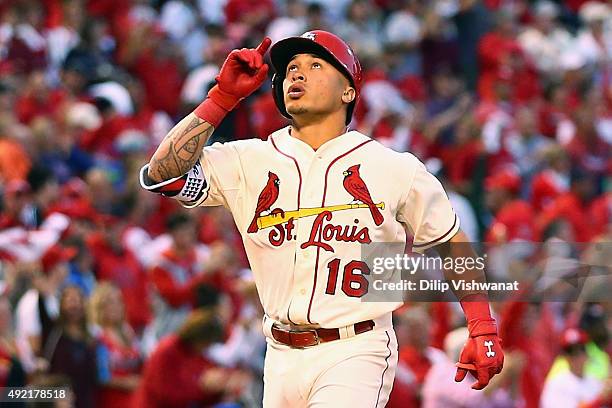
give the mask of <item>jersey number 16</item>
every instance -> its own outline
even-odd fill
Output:
[[[341,288],[342,290],[348,297],[361,297],[368,292],[369,283],[365,276],[370,274],[370,270],[367,264],[361,261],[352,260],[344,266]],[[328,280],[325,293],[330,295],[334,295],[336,291],[339,270],[340,268],[340,258],[335,258],[326,265],[329,271]]]

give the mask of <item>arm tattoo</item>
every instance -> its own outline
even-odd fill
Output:
[[[181,176],[187,172],[193,167],[200,156],[203,146],[214,130],[213,126],[194,115],[190,122],[180,123],[172,129],[164,139],[150,161],[149,176],[154,180],[159,181]]]

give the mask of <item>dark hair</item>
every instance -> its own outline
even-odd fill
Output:
[[[201,284],[196,287],[196,307],[215,307],[219,304],[220,296],[218,289],[211,285],[205,284]]]
[[[55,176],[51,170],[41,165],[37,165],[32,167],[28,173],[27,180],[33,193],[40,191],[45,185],[56,180]]]
[[[170,233],[180,228],[185,225],[191,224],[193,221],[191,217],[183,212],[176,212],[169,216],[166,223],[166,226]]]
[[[198,308],[192,311],[178,331],[177,334],[181,341],[189,345],[195,345],[201,342],[208,344],[214,343],[222,340],[224,335],[223,326],[216,314],[216,308]]]

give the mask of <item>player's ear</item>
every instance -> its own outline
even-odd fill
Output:
[[[355,88],[348,86],[345,90],[342,96],[342,101],[347,104],[352,102],[355,98],[356,94]]]

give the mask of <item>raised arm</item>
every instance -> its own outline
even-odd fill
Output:
[[[157,149],[149,162],[148,175],[151,180],[158,182],[181,176],[190,170],[195,164],[199,157],[203,147],[215,128],[213,125],[202,119],[192,112],[175,125],[166,136]]]
[[[268,65],[264,63],[263,57],[272,42],[266,37],[256,49],[246,49],[234,50],[229,54],[216,78],[217,84],[209,91],[208,96],[195,110],[180,121],[166,136],[157,149],[150,161],[147,171],[148,178],[154,183],[160,183],[183,176],[196,165],[206,141],[228,112],[235,108],[237,104],[261,86],[267,76]]]

